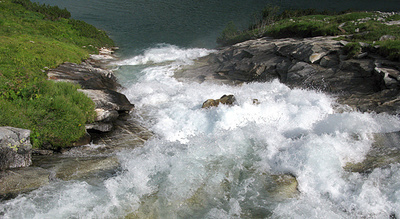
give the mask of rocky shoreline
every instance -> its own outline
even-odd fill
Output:
[[[400,63],[388,60],[374,53],[370,45],[361,43],[362,49],[361,54],[353,58],[348,58],[342,48],[349,42],[334,40],[338,37],[315,37],[302,39],[290,38],[279,39],[265,38],[247,41],[223,48],[197,62],[194,67],[190,66],[176,73],[176,77],[182,80],[215,81],[222,83],[238,84],[258,81],[263,82],[277,79],[288,86],[306,89],[318,90],[333,95],[341,104],[350,106],[354,109],[364,112],[371,112],[395,114],[400,113]]]
[[[339,104],[336,108],[339,112],[354,110],[366,112],[386,113],[396,115],[400,112],[400,63],[388,60],[374,53],[372,47],[366,44],[361,44],[362,52],[357,56],[349,59],[343,50],[347,42],[335,40],[334,37],[315,37],[299,39],[291,38],[280,39],[264,38],[248,41],[220,49],[216,52],[200,59],[193,65],[187,66],[175,73],[175,77],[179,80],[228,84],[237,84],[277,80],[293,88],[312,89],[327,93],[334,96]],[[65,63],[57,68],[48,71],[48,78],[56,81],[67,81],[81,85],[82,91],[95,101],[97,115],[95,123],[86,125],[89,134],[72,148],[64,149],[62,153],[49,156],[33,156],[34,162],[32,167],[3,170],[0,176],[0,199],[11,197],[19,193],[32,190],[48,183],[53,180],[63,180],[76,179],[100,172],[112,173],[119,165],[114,153],[127,147],[132,148],[141,145],[153,135],[130,115],[134,107],[120,91],[121,87],[112,72],[106,68],[107,63],[114,60],[111,50],[103,50],[99,55],[93,56],[81,64]],[[346,165],[346,170],[366,173],[375,167],[384,167],[399,161],[400,148],[398,144],[399,133],[380,133],[375,135],[376,142],[367,158],[363,163]],[[211,105],[205,107],[216,106],[220,103],[225,104],[222,97],[218,100],[208,100]],[[51,151],[35,151],[39,154],[51,154]],[[233,96],[229,102],[234,102]]]
[[[132,148],[142,145],[152,134],[131,116],[134,106],[120,91],[121,87],[112,71],[107,69],[107,64],[116,59],[111,49],[102,48],[99,55],[94,55],[80,64],[70,63],[65,63],[47,72],[49,80],[70,82],[78,84],[82,87],[81,91],[91,98],[95,104],[96,117],[94,123],[86,125],[87,134],[79,141],[57,153],[51,150],[39,149],[33,149],[29,141],[29,130],[19,129],[8,127],[2,127],[0,134],[1,151],[0,186],[0,200],[10,198],[22,192],[26,192],[47,184],[51,181],[77,179],[104,172],[115,172],[119,165],[115,154],[127,147]]]

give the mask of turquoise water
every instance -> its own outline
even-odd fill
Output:
[[[197,47],[212,48],[216,46],[215,40],[228,22],[233,21],[240,27],[246,27],[252,20],[252,15],[268,4],[278,5],[282,8],[312,8],[334,10],[338,11],[352,8],[358,10],[400,10],[400,0],[339,0],[335,1],[327,0],[225,0],[201,0],[195,1],[173,0],[51,0],[36,0],[37,2],[56,5],[62,8],[66,7],[71,12],[73,17],[87,22],[107,31],[120,47],[123,56],[136,55],[158,43],[165,43],[183,47]]]

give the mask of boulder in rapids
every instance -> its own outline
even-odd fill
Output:
[[[235,95],[224,95],[219,99],[215,100],[213,99],[209,99],[204,102],[202,106],[202,108],[216,107],[220,104],[229,105],[233,105],[236,100],[234,96]]]

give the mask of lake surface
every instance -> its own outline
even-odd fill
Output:
[[[214,48],[216,39],[228,22],[233,21],[239,28],[248,26],[252,19],[253,14],[258,12],[267,5],[279,5],[282,9],[293,8],[315,8],[321,10],[332,10],[339,11],[349,9],[366,10],[400,11],[400,4],[398,0],[339,0],[335,1],[327,0],[245,0],[202,0],[196,1],[174,0],[87,0],[83,1],[77,0],[37,0],[37,2],[53,5],[57,5],[61,8],[67,8],[72,14],[72,18],[83,20],[104,30],[110,35],[121,48],[121,54],[128,55],[136,54],[159,43],[165,43],[183,47],[191,47]]]
[[[374,134],[400,131],[400,119],[393,116],[354,112],[336,112],[334,98],[318,92],[289,88],[277,81],[230,86],[208,83],[180,82],[171,76],[183,66],[193,64],[194,60],[214,52],[215,39],[229,20],[245,27],[251,20],[251,14],[264,6],[268,1],[187,1],[95,0],[81,1],[64,0],[60,1],[39,1],[66,7],[71,11],[74,18],[82,19],[107,31],[120,47],[121,60],[113,65],[118,68],[116,73],[125,87],[123,92],[136,107],[134,112],[142,116],[143,122],[156,135],[142,147],[122,152],[117,155],[122,167],[115,175],[100,179],[95,183],[83,180],[55,181],[49,185],[0,204],[0,217],[8,218],[236,218],[400,218],[400,164],[393,164],[385,168],[377,168],[366,174],[348,172],[343,169],[347,162],[357,163],[363,160],[371,147]],[[274,1],[285,7],[313,7],[321,9],[360,9],[391,10],[400,6],[394,1],[282,1]],[[224,106],[208,109],[201,109],[202,103],[209,98],[217,99],[225,94],[234,94],[238,102],[233,106]],[[257,99],[260,104],[254,104],[252,99]]]

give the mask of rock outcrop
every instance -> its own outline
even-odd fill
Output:
[[[94,130],[102,132],[110,132],[113,128],[113,124],[121,114],[128,113],[134,108],[134,105],[130,103],[126,96],[118,92],[121,87],[112,71],[100,67],[99,63],[104,65],[108,61],[112,60],[111,51],[103,49],[100,55],[92,55],[91,58],[80,64],[70,63],[65,63],[59,66],[55,69],[48,70],[48,78],[55,81],[63,81],[78,84],[82,87],[81,91],[94,101],[96,107],[95,108],[97,115],[93,124],[88,124],[85,129]]]
[[[277,80],[291,87],[318,90],[332,95],[336,98],[338,103],[346,105],[363,112],[387,113],[396,115],[400,114],[400,63],[388,60],[374,53],[375,48],[365,43],[359,43],[361,50],[351,59],[344,50],[347,41],[334,40],[338,37],[315,37],[313,38],[295,39],[291,38],[281,39],[263,38],[244,42],[218,50],[217,52],[198,60],[193,67],[186,67],[176,73],[175,77],[180,80],[196,80],[200,82],[206,81],[219,83],[238,84],[257,81],[262,82],[273,80]],[[398,148],[399,132],[394,133],[386,133],[374,134],[375,143],[363,162],[354,164],[349,162],[344,169],[350,171],[367,173],[378,167],[386,167],[393,163],[399,163],[400,146]],[[391,40],[393,36],[383,35],[380,40]],[[210,106],[218,101],[208,100]],[[252,101],[257,104],[257,100]]]
[[[220,81],[224,83],[240,84],[245,82],[278,80],[292,87],[320,90],[335,95],[340,103],[346,104],[362,111],[386,112],[396,114],[400,112],[400,63],[387,60],[374,53],[368,44],[361,43],[362,52],[354,58],[348,58],[343,49],[347,42],[335,40],[336,37],[315,37],[300,39],[289,38],[281,39],[263,38],[255,40],[251,40],[218,50],[217,52],[201,59],[193,67],[188,67],[176,73],[177,79],[193,78],[199,81]]]
[[[30,130],[23,129],[11,127],[0,127],[0,170],[8,169],[11,168],[26,167],[32,164],[31,158],[32,150],[32,146],[30,142]]]

